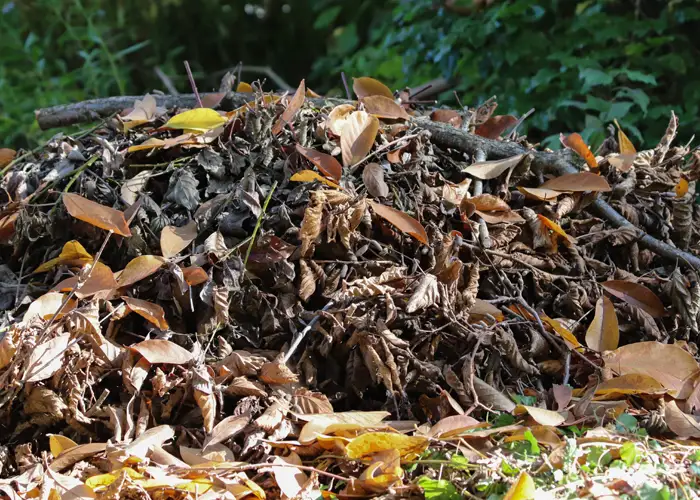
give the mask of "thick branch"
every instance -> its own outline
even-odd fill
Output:
[[[431,141],[442,146],[473,154],[479,151],[484,151],[488,159],[498,159],[510,157],[524,153],[529,153],[533,155],[533,164],[538,165],[546,171],[559,175],[575,173],[579,171],[568,159],[568,150],[555,153],[541,152],[528,150],[515,143],[496,141],[479,137],[443,123],[417,120],[415,124],[431,132]],[[680,265],[700,269],[700,258],[694,255],[676,248],[649,235],[635,226],[626,219],[604,200],[597,198],[591,205],[592,210],[599,216],[611,223],[616,227],[635,227],[640,235],[639,243],[655,253],[661,256],[676,262]]]

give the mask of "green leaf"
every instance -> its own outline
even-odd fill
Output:
[[[460,469],[465,470],[469,468],[469,460],[463,455],[456,454],[451,457],[450,466],[456,469]]]
[[[419,478],[417,483],[424,491],[425,500],[460,500],[461,496],[453,484],[449,481],[443,479],[437,480],[424,476]]]
[[[628,466],[630,466],[635,463],[638,455],[638,451],[634,443],[635,442],[626,442],[620,449],[620,456],[622,461]]]
[[[598,69],[590,68],[584,68],[579,71],[579,78],[583,80],[583,86],[581,90],[582,92],[586,92],[595,86],[606,85],[610,85],[613,81],[613,77],[609,74]]]
[[[640,107],[642,111],[646,114],[650,102],[650,98],[647,93],[640,89],[634,89],[626,87],[622,87],[617,91],[616,95],[616,99],[627,98],[631,100]]]
[[[334,22],[342,10],[342,6],[334,6],[330,8],[323,11],[317,18],[313,26],[314,29],[322,29],[327,28],[330,24]]]
[[[624,413],[617,417],[616,423],[623,431],[630,432],[635,432],[638,428],[638,423],[635,417],[626,413]]]
[[[662,488],[658,488],[648,483],[644,483],[638,491],[640,500],[671,500],[671,493],[668,487],[664,485]]]
[[[651,85],[657,85],[656,77],[650,74],[646,74],[639,71],[626,69],[622,69],[617,71],[618,74],[622,74],[626,76],[630,81],[645,83]]]
[[[532,454],[539,455],[540,453],[540,448],[537,440],[533,434],[530,430],[526,430],[524,434],[525,439],[529,442],[530,446],[530,451]]]

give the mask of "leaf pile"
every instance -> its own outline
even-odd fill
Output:
[[[310,97],[303,80],[292,97],[258,93],[247,105],[228,111],[206,108],[163,110],[150,96],[80,137],[56,136],[41,153],[12,163],[3,171],[0,219],[0,343],[1,489],[7,497],[94,498],[304,498],[391,495],[458,498],[460,490],[474,495],[505,494],[507,498],[534,498],[547,479],[584,474],[586,494],[638,493],[655,481],[663,488],[671,474],[638,474],[621,480],[604,467],[616,460],[628,468],[640,467],[641,457],[666,456],[675,474],[688,474],[689,461],[668,439],[700,439],[700,370],[696,348],[700,294],[697,271],[666,261],[638,244],[644,233],[684,249],[696,250],[695,180],[700,176],[700,161],[685,146],[672,146],[678,126],[674,116],[657,149],[638,152],[620,129],[593,155],[578,134],[562,135],[562,144],[581,157],[579,173],[554,177],[527,153],[497,158],[443,146],[423,125],[433,120],[468,136],[533,148],[517,132],[518,118],[494,115],[495,102],[464,112],[412,110],[381,83],[365,76],[352,82],[358,101],[337,104]],[[604,197],[637,227],[617,229],[587,210],[597,197]],[[655,453],[622,438],[643,431],[654,438]]]

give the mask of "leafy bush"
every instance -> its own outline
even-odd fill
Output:
[[[638,145],[653,146],[665,129],[672,109],[679,115],[690,136],[700,107],[700,70],[695,63],[698,55],[697,31],[700,26],[700,5],[691,1],[666,2],[618,0],[569,2],[562,0],[543,2],[538,0],[496,1],[489,6],[464,16],[452,11],[461,2],[437,2],[433,0],[396,0],[391,3],[391,21],[364,27],[369,33],[368,44],[357,51],[350,43],[344,53],[330,54],[316,63],[317,75],[335,73],[341,69],[352,75],[373,75],[394,87],[419,84],[439,76],[460,78],[455,89],[465,105],[478,103],[495,94],[499,97],[499,113],[522,114],[534,106],[536,113],[527,121],[528,133],[551,146],[558,142],[558,137],[545,135],[546,131],[580,131],[586,139],[598,144],[606,134],[605,125],[617,118]],[[338,47],[345,47],[340,41],[348,30],[358,32],[350,25],[334,33]],[[389,9],[375,17],[383,20]]]

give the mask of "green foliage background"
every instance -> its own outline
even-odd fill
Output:
[[[293,86],[304,76],[309,86],[319,92],[343,94],[340,71],[350,76],[374,76],[393,88],[417,85],[439,76],[456,79],[456,91],[464,105],[473,105],[497,94],[500,113],[522,114],[534,107],[537,112],[526,121],[528,135],[556,148],[558,132],[579,131],[595,145],[605,137],[607,125],[616,117],[638,147],[654,145],[665,129],[671,109],[681,116],[682,138],[689,138],[697,127],[700,98],[700,5],[697,1],[597,0],[496,0],[490,5],[461,16],[445,6],[473,7],[471,0],[449,2],[437,0],[265,0],[261,1],[183,0],[19,0],[2,4],[0,24],[0,144],[18,147],[32,146],[52,133],[41,133],[33,122],[34,108],[117,94],[140,94],[163,86],[153,71],[158,65],[182,92],[190,91],[181,61],[190,60],[201,91],[216,88],[223,72],[239,63],[270,66]],[[440,98],[455,106],[451,91]]]

